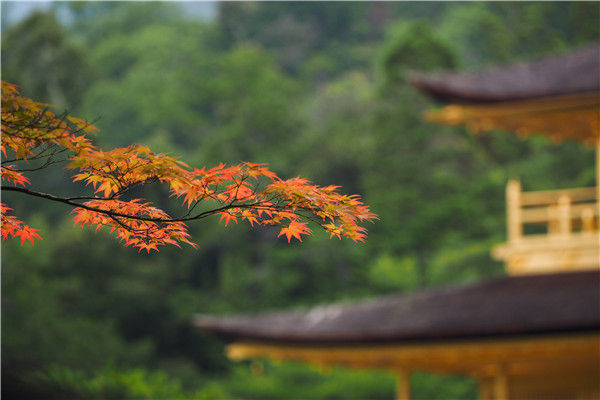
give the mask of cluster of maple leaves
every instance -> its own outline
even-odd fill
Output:
[[[2,81],[2,141],[0,146],[3,156],[1,171],[2,181],[12,185],[2,186],[2,190],[11,190],[67,204],[73,208],[75,225],[95,225],[97,230],[105,226],[127,245],[148,251],[157,250],[160,245],[186,243],[196,247],[187,231],[186,222],[216,215],[227,225],[231,222],[246,221],[252,225],[276,225],[281,227],[279,236],[285,235],[288,241],[311,233],[307,222],[312,220],[320,224],[332,236],[347,237],[355,241],[365,241],[366,229],[358,223],[377,218],[356,194],[351,196],[340,194],[337,186],[320,187],[301,177],[283,180],[263,164],[245,162],[230,166],[222,164],[209,169],[196,169],[169,155],[153,153],[147,146],[137,145],[105,151],[94,145],[86,135],[98,131],[95,127],[84,120],[65,115],[59,116],[48,110],[49,105],[36,102],[19,94],[16,85]],[[34,191],[25,187],[30,183],[18,165],[27,164],[34,160],[37,164],[36,169],[42,169],[60,162],[67,162],[66,168],[75,171],[73,182],[80,181],[94,188],[90,196],[64,197]],[[171,194],[182,202],[182,215],[172,216],[143,199],[131,198],[132,189],[154,183],[167,185]],[[7,212],[12,210],[3,203],[1,209],[1,238],[19,237],[22,243],[39,238],[38,232]]]

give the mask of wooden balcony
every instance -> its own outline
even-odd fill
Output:
[[[600,206],[598,198],[598,188],[594,187],[532,192],[522,192],[520,182],[514,179],[508,182],[506,193],[507,207],[507,226],[508,242],[493,249],[492,253],[495,258],[505,261],[508,273],[514,275],[600,268],[600,239],[599,222]]]

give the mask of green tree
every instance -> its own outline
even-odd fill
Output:
[[[24,88],[26,95],[45,102],[51,103],[59,107],[73,109],[78,105],[90,82],[93,77],[93,68],[88,59],[87,51],[81,43],[69,35],[66,29],[56,20],[56,16],[52,13],[46,13],[36,12],[18,25],[9,29],[3,34],[2,43],[2,69],[3,79],[19,84]]]

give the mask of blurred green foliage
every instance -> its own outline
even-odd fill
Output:
[[[227,228],[212,220],[190,225],[199,248],[165,249],[158,254],[141,255],[101,233],[73,228],[65,208],[6,193],[2,199],[31,225],[41,229],[44,239],[34,246],[2,243],[2,393],[9,398],[390,399],[394,396],[394,376],[384,372],[359,372],[338,368],[324,372],[302,364],[261,361],[235,364],[224,358],[222,341],[193,330],[190,323],[194,313],[243,313],[269,309],[302,308],[334,301],[354,301],[386,293],[473,281],[503,274],[502,265],[490,258],[490,247],[504,239],[504,187],[509,177],[520,177],[526,190],[593,185],[593,152],[576,143],[556,145],[540,137],[522,141],[509,134],[494,132],[473,135],[464,129],[425,124],[421,113],[434,105],[405,82],[407,74],[417,70],[466,70],[563,51],[600,39],[599,3],[459,3],[378,2],[350,3],[219,2],[216,20],[200,21],[184,15],[176,3],[59,2],[52,12],[35,14],[2,32],[2,78],[20,84],[25,95],[68,109],[74,115],[94,120],[102,132],[94,139],[106,147],[140,143],[180,156],[194,166],[241,161],[267,162],[282,176],[304,175],[321,185],[340,184],[345,192],[361,194],[381,219],[371,227],[368,244],[360,245],[330,239],[321,231],[301,243],[286,244],[271,228],[251,229],[244,225]],[[416,373],[413,378],[413,397],[425,399],[476,399],[476,385],[470,379]],[[29,176],[39,190],[71,194],[79,190],[61,169]],[[171,200],[157,187],[141,194],[165,207]],[[56,15],[70,15],[69,24],[58,23]]]
[[[150,373],[141,368],[121,371],[109,367],[97,372],[90,377],[80,371],[53,365],[45,369],[29,375],[25,382],[28,386],[36,388],[38,392],[48,399],[81,398],[108,399],[186,399],[205,400],[222,399],[225,395],[218,386],[211,384],[205,385],[204,389],[193,392],[185,392],[179,382],[162,372],[154,372]]]

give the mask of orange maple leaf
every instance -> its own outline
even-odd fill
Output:
[[[285,234],[287,238],[289,243],[292,237],[296,238],[300,241],[302,241],[300,234],[310,234],[311,230],[307,227],[307,223],[298,222],[293,219],[288,226],[281,229],[280,233],[279,233],[278,237]]]

